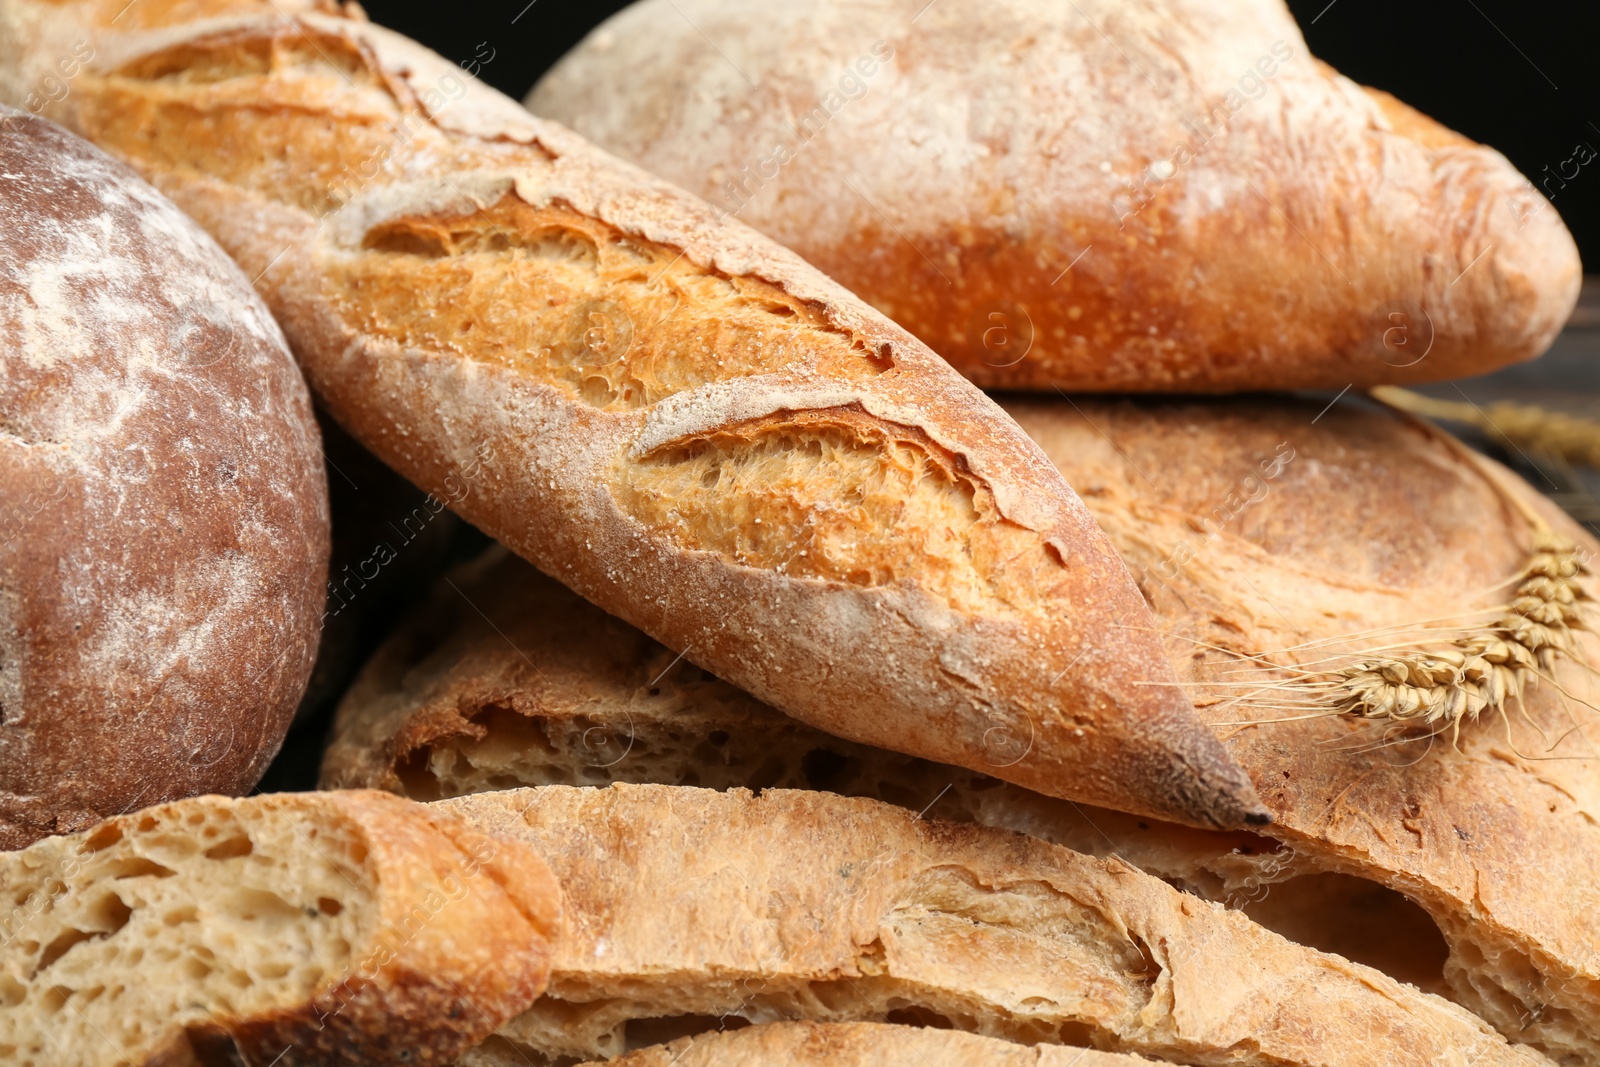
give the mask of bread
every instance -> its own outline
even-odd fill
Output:
[[[645,1048],[610,1061],[613,1067],[860,1067],[1148,1067],[1151,1061],[1135,1056],[1045,1045],[1027,1048],[963,1033],[906,1026],[864,1023],[845,1024],[773,1023],[731,1031],[703,1033],[667,1044]],[[522,1065],[508,1058],[489,1062]]]
[[[1313,58],[1283,0],[1098,0],[1090,2],[942,0],[924,10],[893,0],[808,0],[774,9],[733,0],[642,0],[607,21],[544,77],[528,105],[785,243],[914,333],[983,386],[1096,391],[1209,392],[1244,389],[1339,388],[1469,376],[1542,353],[1572,311],[1582,276],[1576,246],[1551,204],[1497,152],[1473,143],[1384,93],[1363,89]]]
[[[309,395],[278,328],[244,276],[197,226],[128,169],[50,122],[0,107],[0,473],[0,849],[16,849],[44,835],[79,830],[115,813],[196,793],[249,791],[279,748],[312,667],[324,599],[329,537],[327,491]]]
[[[913,339],[784,250],[517,106],[401,36],[297,2],[219,0],[126,9],[121,0],[0,0],[0,96],[15,96],[57,49],[86,38],[97,56],[51,113],[136,165],[206,226],[257,281],[329,412],[380,458],[579,593],[794,716],[835,734],[995,772],[1038,789],[1202,825],[1236,825],[1264,818],[1251,788],[1178,690],[1127,572],[1065,483],[1002,412]]]
[[[1572,708],[1547,684],[1529,692],[1526,707],[1467,726],[1459,743],[1384,745],[1383,727],[1342,718],[1226,729],[1233,750],[1263,785],[1277,822],[1263,833],[1208,833],[1047,798],[972,772],[837,741],[784,717],[497,553],[456,574],[371,660],[342,704],[323,769],[324,785],[381,787],[423,800],[518,785],[656,782],[723,788],[813,788],[886,800],[930,816],[1008,826],[1093,855],[1116,855],[1190,892],[1237,907],[1288,938],[1351,957],[1467,1005],[1509,1035],[1571,1062],[1600,1061],[1600,1003],[1591,986],[1600,936],[1600,842],[1592,820],[1600,805],[1594,759],[1594,715],[1575,700],[1600,703],[1584,668],[1569,660],[1560,669]],[[1234,695],[1284,680],[1278,671],[1231,674],[1240,657],[1337,636],[1341,643],[1299,653],[1302,659],[1407,639],[1417,626],[1504,594],[1489,587],[1519,566],[1527,524],[1480,468],[1418,424],[1382,410],[1309,405],[1283,400],[1097,402],[1080,398],[1072,403],[1007,400],[1006,405],[1061,464],[1139,574],[1185,680],[1219,722],[1281,714],[1224,705]],[[1594,543],[1519,482],[1502,487],[1523,496],[1592,552]]]
[[[534,1001],[544,987],[561,916],[559,891],[543,861],[525,845],[474,830],[436,811],[375,792],[286,794],[238,800],[203,796],[108,820],[86,833],[49,839],[0,858],[0,896],[8,904],[0,940],[0,1060],[18,1067],[199,1067],[203,1064],[445,1064]]]
[[[1269,1065],[1539,1064],[1549,1062],[1529,1049],[1511,1046],[1469,1012],[1371,970],[1285,941],[1238,914],[1189,896],[1116,860],[1096,860],[1005,830],[927,821],[897,807],[818,792],[768,790],[761,795],[659,786],[616,785],[602,789],[555,786],[475,795],[437,804],[489,832],[526,840],[546,856],[563,888],[571,932],[558,946],[546,997],[496,1032],[536,1065],[567,1056],[597,1057],[621,1051],[630,1022],[645,1019],[654,1031],[680,1022],[715,1029],[718,1020],[912,1021],[1031,1044],[1078,1044],[1190,1062]]]

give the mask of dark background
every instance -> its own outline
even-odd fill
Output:
[[[1437,0],[1425,3],[1388,0],[1290,0],[1312,52],[1355,80],[1387,90],[1453,128],[1502,151],[1537,184],[1553,175],[1581,142],[1600,150],[1600,6],[1589,0]],[[618,0],[509,0],[503,3],[468,0],[445,4],[407,0],[370,0],[365,6],[374,20],[401,31],[459,62],[493,54],[479,76],[519,100],[546,69],[593,27],[626,4]],[[1563,187],[1550,181],[1554,203],[1577,238],[1589,272],[1600,271],[1600,158],[1594,159]]]

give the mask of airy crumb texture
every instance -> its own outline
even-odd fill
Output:
[[[910,335],[793,254],[679,189],[612,158],[463,74],[459,67],[343,7],[306,0],[200,0],[127,6],[119,0],[0,0],[0,98],[24,93],[55,50],[84,39],[96,55],[47,113],[138,168],[212,233],[258,283],[328,413],[380,459],[587,599],[789,714],[835,735],[991,772],[1041,791],[1210,828],[1266,822],[1252,785],[1195,715],[1160,648],[1145,602],[1073,491],[1002,410]]]
[[[1441,1061],[1531,1067],[1549,1062],[1528,1047],[1511,1045],[1471,1013],[1365,967],[1291,943],[1239,914],[1186,895],[1116,859],[1098,860],[997,828],[944,824],[883,803],[806,791],[726,792],[665,786],[616,785],[601,789],[555,786],[484,794],[436,803],[486,830],[533,843],[552,864],[566,896],[571,934],[557,948],[548,994],[497,1034],[536,1065],[608,1057],[671,1034],[717,1029],[721,1019],[912,1022],[1033,1044],[1089,1045],[1183,1062],[1263,1067],[1342,1064],[1352,1067],[1436,1067]]]
[[[787,1022],[702,1033],[629,1053],[608,1062],[614,1067],[1150,1067],[1151,1061],[1139,1056],[1051,1046],[1029,1047],[955,1031],[892,1024]],[[527,1067],[515,1048],[497,1038],[464,1056],[460,1067]]]
[[[547,868],[526,847],[480,835],[420,807],[380,793],[273,795],[240,801],[204,796],[113,819],[79,835],[49,839],[0,859],[0,928],[0,1061],[20,1067],[132,1067],[148,1064],[251,1063],[334,1064],[399,1054],[407,1063],[444,1064],[532,1001],[543,987],[560,902]]]
[[[617,13],[556,64],[529,96],[527,106],[687,189],[789,246],[920,337],[983,386],[1130,392],[1327,388],[1465,377],[1544,352],[1571,312],[1583,274],[1576,247],[1554,206],[1498,152],[1458,135],[1386,94],[1361,88],[1312,56],[1284,0],[998,0],[909,4],[902,0],[799,0],[776,7],[737,0],[642,0]]]

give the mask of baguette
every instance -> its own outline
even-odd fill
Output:
[[[1535,1065],[1549,1062],[1528,1048],[1513,1046],[1465,1010],[1364,967],[1287,942],[1238,914],[1184,894],[1118,861],[1097,860],[1004,830],[926,821],[891,805],[815,792],[771,790],[762,793],[616,784],[605,789],[553,787],[482,794],[437,803],[488,832],[528,841],[550,861],[567,900],[571,934],[558,945],[547,995],[496,1033],[535,1064],[621,1052],[630,1022],[717,1024],[713,1020],[918,1021],[1027,1044],[1084,1044],[1187,1062],[1250,1065]]]
[[[612,1067],[867,1067],[1149,1067],[1151,1061],[1131,1055],[1049,1046],[1025,1047],[957,1032],[906,1026],[864,1023],[845,1024],[773,1023],[727,1032],[709,1032],[629,1053],[610,1061]],[[492,1060],[482,1057],[484,1065],[523,1066],[515,1059]],[[481,1058],[481,1050],[474,1050],[473,1059]]]
[[[483,834],[439,813],[377,792],[228,798],[200,797],[111,819],[82,834],[48,839],[0,858],[0,895],[8,904],[0,950],[0,1060],[18,1067],[172,1067],[223,1064],[331,1065],[371,1063],[447,1064],[540,996],[560,920],[560,894],[544,862],[524,844]]]
[[[111,815],[194,794],[249,792],[278,751],[313,668],[324,596],[330,539],[327,485],[308,391],[276,323],[234,263],[182,212],[120,163],[51,122],[0,107],[0,591],[0,849],[18,849],[47,834],[79,831]]]
[[[96,54],[50,113],[133,164],[204,224],[257,281],[329,412],[379,457],[577,592],[792,715],[835,734],[995,772],[1033,788],[1209,827],[1264,820],[1254,789],[1172,684],[1172,674],[1128,574],[1060,475],[1002,412],[912,338],[786,251],[519,107],[403,37],[298,0],[214,0],[128,8],[121,0],[0,0],[0,96],[18,95],[54,53],[84,39]]]
[[[904,325],[979,384],[1003,388],[1176,392],[1364,386],[1470,376],[1543,353],[1572,312],[1582,277],[1577,248],[1553,206],[1505,159],[1380,92],[1363,89],[1313,58],[1283,0],[1104,0],[1064,5],[1048,0],[944,0],[925,10],[893,0],[804,0],[773,9],[736,0],[642,0],[605,22],[542,79],[527,104],[785,243]]]
[[[370,660],[342,704],[322,770],[325,785],[384,788],[424,800],[519,785],[655,782],[716,788],[813,788],[886,800],[932,816],[1011,827],[1091,855],[1115,855],[1194,894],[1233,905],[1290,939],[1345,955],[1466,1005],[1508,1035],[1570,1062],[1600,1062],[1600,998],[1595,992],[1600,940],[1600,779],[1593,756],[1594,713],[1541,684],[1507,715],[1467,726],[1458,742],[1386,744],[1376,727],[1343,717],[1227,728],[1234,753],[1263,781],[1276,823],[1263,833],[1207,833],[1041,796],[980,774],[828,738],[695,668],[675,663],[675,654],[498,553],[462,570]],[[1337,637],[1300,654],[1307,659],[1407,639],[1420,621],[1468,611],[1520,565],[1527,523],[1500,491],[1517,494],[1592,553],[1593,541],[1508,473],[1502,486],[1433,432],[1395,413],[1274,400],[1132,403],[1079,399],[1072,404],[1007,399],[1007,407],[1062,465],[1140,576],[1182,675],[1218,721],[1266,716],[1228,705],[1241,691],[1280,684],[1289,673],[1241,658]],[[1558,663],[1561,685],[1576,698],[1600,703],[1584,666]],[[1253,502],[1235,514],[1224,503],[1231,493]],[[1286,462],[1270,479],[1261,472],[1264,459]]]

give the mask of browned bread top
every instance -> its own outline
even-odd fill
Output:
[[[17,1067],[186,1067],[218,1063],[321,1065],[371,1063],[448,1064],[542,992],[562,917],[559,890],[542,860],[527,845],[480,832],[438,812],[376,792],[334,794],[283,794],[239,800],[205,796],[120,816],[76,836],[52,838],[0,858],[0,891],[7,903],[0,954],[0,1058]]]
[[[805,0],[775,8],[732,0],[643,0],[605,22],[548,74],[528,99],[530,107],[692,191],[793,248],[905,326],[982,385],[1086,391],[1203,391],[1360,385],[1465,376],[1540,354],[1559,331],[1575,302],[1582,274],[1575,245],[1552,205],[1498,152],[1472,143],[1384,94],[1371,94],[1314,60],[1283,0],[1100,0],[1066,5],[1049,0]]]
[[[423,800],[518,785],[653,782],[724,788],[813,788],[892,801],[917,812],[1016,828],[1091,854],[1115,854],[1187,890],[1238,907],[1294,940],[1338,952],[1466,1004],[1512,1038],[1585,1063],[1600,1055],[1600,997],[1594,987],[1600,911],[1600,789],[1593,713],[1545,682],[1530,689],[1525,704],[1467,727],[1459,743],[1402,743],[1379,725],[1336,719],[1222,728],[1273,804],[1278,823],[1258,834],[1200,832],[1037,795],[977,773],[827,738],[687,663],[629,626],[588,606],[501,551],[462,569],[370,662],[344,701],[324,766],[324,784],[386,788]],[[1592,542],[1516,479],[1470,460],[1437,435],[1390,411],[1259,398],[1215,402],[1033,401],[1003,400],[1078,485],[1147,590],[1180,672],[1210,716],[1222,722],[1314,712],[1318,706],[1268,707],[1291,673],[1245,657],[1269,653],[1273,662],[1360,658],[1361,650],[1424,637],[1421,623],[1463,615],[1502,597],[1526,550],[1528,524],[1491,476],[1593,552]],[[1557,668],[1567,692],[1597,702],[1587,669],[1567,658]]]
[[[327,408],[370,449],[425,489],[452,492],[457,511],[584,596],[784,710],[835,734],[998,772],[1040,790],[1204,825],[1234,825],[1263,818],[1251,786],[1175,687],[1142,599],[1081,503],[1014,422],[915,340],[791,254],[676,189],[608,157],[561,127],[538,120],[412,42],[358,20],[321,14],[305,3],[212,2],[126,7],[111,0],[2,0],[0,11],[0,93],[15,94],[56,50],[86,36],[97,56],[52,113],[141,168],[209,229],[258,281]]]
[[[571,934],[558,946],[547,995],[497,1034],[536,1059],[620,1052],[629,1020],[699,1017],[707,1030],[721,1017],[863,1022],[906,1017],[1027,1044],[1067,1043],[1156,1055],[1168,1060],[1259,1067],[1398,1067],[1452,1062],[1533,1066],[1549,1062],[1529,1048],[1512,1046],[1469,1012],[1369,969],[1285,941],[1239,914],[1183,893],[1118,861],[1092,859],[1016,833],[925,820],[902,808],[820,792],[772,790],[761,793],[617,784],[603,789],[556,787],[486,793],[437,803],[487,830],[533,843],[555,870],[567,902]]]
[[[1406,416],[1355,406],[1248,397],[1225,402],[1012,399],[1004,404],[1078,487],[1150,599],[1184,685],[1257,783],[1276,820],[1271,833],[1330,869],[1375,875],[1425,906],[1453,946],[1445,974],[1455,994],[1506,1033],[1584,1063],[1600,1054],[1600,777],[1597,666],[1600,640],[1579,631],[1576,657],[1559,657],[1552,677],[1532,681],[1523,699],[1464,727],[1459,737],[1407,740],[1405,732],[1330,712],[1297,684],[1304,676],[1482,631],[1529,555],[1531,529],[1520,500],[1592,561],[1600,550],[1591,536],[1516,476]]]
[[[52,123],[0,107],[0,589],[0,848],[17,848],[45,834],[78,830],[110,814],[195,793],[248,791],[278,749],[309,675],[320,629],[329,539],[326,484],[308,392],[278,327],[239,270],[201,229],[126,167]]]

